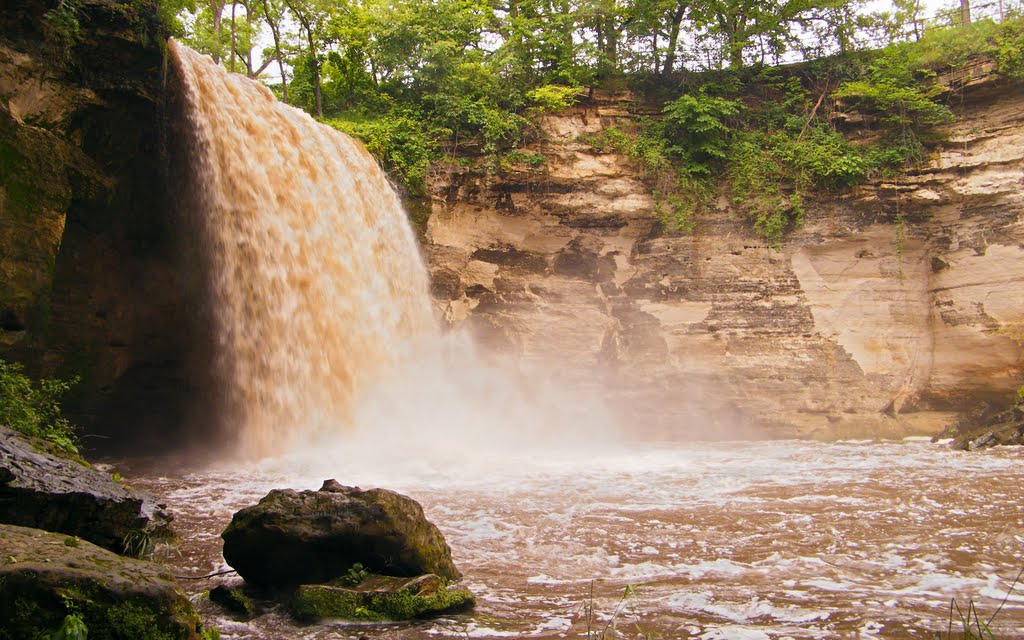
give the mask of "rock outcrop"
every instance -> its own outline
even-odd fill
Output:
[[[361,490],[328,480],[319,491],[273,490],[256,505],[237,512],[224,533],[224,558],[246,581],[257,585],[278,586],[328,582],[343,577],[358,563],[373,573],[402,577],[435,574],[447,580],[458,580],[461,576],[451,559],[451,551],[437,527],[427,521],[420,505],[410,498],[384,489]]]
[[[154,439],[184,425],[185,398],[198,397],[202,381],[185,373],[192,365],[189,355],[204,351],[193,328],[204,323],[177,254],[177,236],[166,210],[175,200],[163,186],[163,46],[167,31],[150,0],[9,0],[0,14],[0,358],[23,361],[33,375],[82,379],[65,401],[77,424],[111,438],[92,440],[91,444],[120,444],[145,431]]]
[[[26,440],[8,428],[0,426],[0,522],[34,528],[76,536],[117,553],[145,551],[151,540],[174,537],[170,527],[171,515],[151,498],[114,482],[109,475],[74,462],[39,451]]]
[[[1024,404],[1019,403],[1009,409],[996,412],[980,410],[978,415],[966,415],[936,438],[952,438],[951,447],[955,449],[970,451],[996,446],[1015,445],[1024,445]]]
[[[659,437],[727,438],[740,436],[803,437],[898,436],[938,432],[961,412],[987,400],[1007,401],[1024,374],[1024,189],[1024,86],[981,73],[957,98],[958,121],[945,131],[948,139],[921,169],[805,203],[805,224],[787,236],[777,250],[767,245],[725,199],[698,220],[692,236],[665,234],[658,229],[652,192],[633,160],[577,141],[611,126],[629,130],[633,96],[597,94],[597,99],[544,120],[544,139],[525,151],[544,155],[545,167],[518,166],[494,178],[457,164],[436,175],[431,189],[436,201],[425,238],[438,312],[452,327],[467,327],[492,349],[541,363],[568,387],[586,387],[605,397],[631,432]]]
[[[155,564],[119,556],[77,538],[23,527],[0,525],[0,626],[0,640],[18,640],[55,637],[69,612],[78,615],[88,631],[88,638],[116,640],[138,640],[143,638],[175,640],[197,640],[204,637],[199,619],[186,596],[177,590],[172,577]]]

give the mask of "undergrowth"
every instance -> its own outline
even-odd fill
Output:
[[[785,234],[804,223],[806,197],[841,192],[877,176],[890,176],[926,160],[930,149],[944,140],[936,128],[956,120],[949,104],[969,79],[965,66],[982,58],[996,61],[999,75],[1024,78],[1024,18],[1012,17],[999,24],[983,19],[966,28],[933,28],[919,41],[897,43],[879,51],[812,63],[786,70],[774,68],[707,74],[688,80],[682,94],[666,102],[659,118],[637,118],[632,133],[614,127],[576,139],[600,152],[618,152],[637,160],[652,186],[655,214],[664,233],[692,234],[718,194],[725,195],[758,235],[776,248]]]
[[[27,436],[43,440],[50,444],[60,453],[71,456],[78,456],[78,440],[75,426],[61,414],[60,399],[77,382],[77,378],[67,381],[56,379],[43,379],[34,381],[23,373],[22,364],[0,361],[0,423],[9,427]]]

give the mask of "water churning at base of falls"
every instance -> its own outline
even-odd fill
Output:
[[[209,285],[219,349],[217,356],[229,422],[237,425],[240,445],[250,454],[265,455],[287,447],[294,440],[337,430],[352,422],[357,397],[401,368],[420,343],[431,343],[438,332],[430,307],[427,274],[399,199],[370,154],[352,138],[316,122],[304,112],[278,102],[266,87],[217,66],[209,59],[171,40],[170,51],[180,77],[185,107],[192,134],[197,230],[211,272]]]

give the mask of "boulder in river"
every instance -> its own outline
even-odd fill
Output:
[[[151,498],[117,483],[107,474],[72,461],[42,452],[13,430],[0,426],[0,523],[31,527],[76,536],[118,553],[143,551],[156,539],[173,537],[170,527],[171,515]]]
[[[374,574],[404,577],[434,574],[450,582],[461,578],[442,534],[425,516],[421,506],[413,499],[385,489],[364,490],[343,486],[334,480],[327,480],[319,491],[273,490],[257,504],[237,512],[224,532],[224,559],[248,582],[269,587],[327,582],[343,577],[358,563]]]
[[[120,556],[78,538],[19,526],[0,525],[0,627],[0,640],[20,640],[34,638],[65,637],[55,635],[65,624],[68,614],[75,614],[88,631],[88,638],[116,640],[198,640],[207,637],[202,630],[200,621],[186,596],[178,591],[172,577],[157,564]]]

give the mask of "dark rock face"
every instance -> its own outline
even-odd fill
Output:
[[[972,416],[960,421],[956,426],[943,435],[953,437],[952,448],[971,451],[996,446],[1024,444],[1024,405],[1018,404],[1010,409],[995,413],[983,413],[979,416]]]
[[[408,577],[431,573],[448,580],[457,580],[462,576],[451,560],[451,552],[438,528],[426,520],[421,506],[411,498],[383,489],[360,490],[329,479],[319,491],[273,490],[257,505],[238,511],[223,534],[225,559],[247,582],[263,585],[291,585],[325,582],[344,576],[357,562],[372,573]]]
[[[0,525],[0,547],[4,550],[0,560],[0,640],[49,637],[60,628],[68,609],[67,600],[76,609],[88,628],[90,638],[129,639],[154,638],[180,640],[190,640],[203,638],[200,622],[187,598],[177,590],[172,577],[155,564],[122,557],[76,538],[18,526]]]
[[[106,474],[36,450],[25,440],[6,427],[0,427],[0,519],[3,523],[38,528],[80,537],[119,554],[129,547],[139,548],[136,539],[170,537],[170,515],[150,498],[117,484]]]
[[[163,178],[164,84],[162,46],[167,34],[150,0],[78,0],[71,4],[78,27],[75,33],[60,33],[49,26],[47,16],[61,8],[56,0],[9,0],[0,14],[0,115],[0,300],[0,358],[22,361],[33,375],[81,378],[64,403],[75,423],[111,438],[92,442],[101,446],[120,445],[141,431],[164,435],[186,423],[185,408],[203,386],[190,371],[204,369],[189,360],[199,339],[192,330],[202,327],[187,270],[178,263],[178,237],[167,210],[177,197],[168,197]],[[145,444],[154,449],[163,443],[155,438]]]

